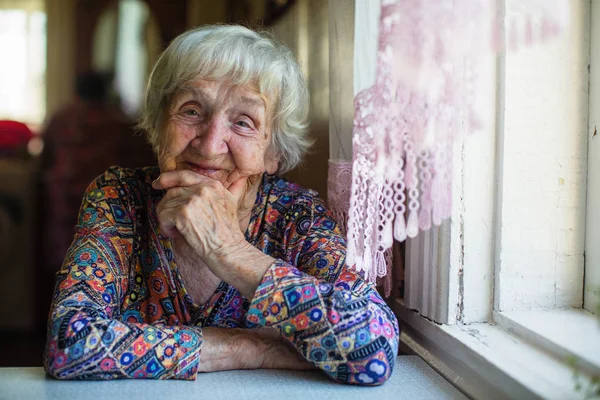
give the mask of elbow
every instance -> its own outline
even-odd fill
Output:
[[[44,350],[43,359],[43,367],[47,374],[56,379],[61,380],[84,380],[89,379],[93,380],[102,379],[107,379],[107,377],[100,368],[89,369],[81,366],[82,359],[73,359],[72,354],[80,352],[82,356],[84,352],[83,347],[79,346],[75,347],[69,347],[62,349],[58,349],[56,338],[50,337]],[[99,360],[103,359],[106,352],[101,350],[93,356]],[[93,351],[96,349],[90,349]]]
[[[383,384],[389,379],[392,374],[395,362],[395,357],[388,359],[376,355],[360,360],[352,361],[339,365],[337,370],[333,373],[326,371],[331,378],[338,383],[362,386],[379,386]]]
[[[44,360],[43,367],[46,373],[50,376],[55,379],[64,379],[59,376],[58,371],[50,362],[50,364],[48,363]]]
[[[51,377],[61,380],[86,379],[103,379],[98,368],[91,369],[83,367],[86,357],[91,361],[98,360],[102,360],[107,351],[99,340],[94,340],[97,344],[91,345],[86,339],[86,335],[81,335],[76,341],[69,337],[66,337],[64,332],[56,331],[52,330],[52,323],[50,323],[47,335],[47,341],[43,353],[43,365],[44,369]],[[87,328],[93,337],[98,335],[90,325]],[[93,353],[93,360],[88,355]]]
[[[384,384],[391,376],[394,368],[397,355],[396,353],[390,354],[392,353],[383,348],[380,350],[370,355],[359,361],[353,363],[351,370],[358,371],[353,374],[351,383],[362,386],[378,386]]]
[[[47,374],[56,379],[66,379],[59,374],[60,367],[66,365],[66,354],[58,349],[57,344],[57,337],[49,336],[44,350],[43,357],[43,367]]]
[[[65,346],[59,346],[59,343],[64,342],[65,336],[64,338],[65,333],[61,333],[58,327],[60,321],[56,321],[55,310],[52,313],[48,324],[47,337],[43,353],[43,367],[47,374],[56,379],[71,379],[74,377],[67,377],[64,373],[64,369],[68,366],[69,352],[70,348],[61,348]]]
[[[380,336],[361,347],[346,355],[348,361],[338,365],[335,371],[324,369],[332,379],[339,383],[363,386],[378,386],[384,384],[392,375],[397,357],[398,343],[397,336],[390,338]]]
[[[394,354],[394,356],[388,358],[372,357],[367,363],[366,369],[368,373],[368,378],[362,380],[361,384],[367,386],[378,386],[384,384],[392,375],[396,360],[398,354]],[[370,378],[371,380],[367,379]]]
[[[366,336],[370,339],[360,348],[349,354],[349,358],[355,360],[350,362],[351,366],[350,371],[357,371],[353,375],[353,383],[363,386],[376,386],[381,385],[387,381],[392,375],[396,360],[398,356],[399,339],[400,333],[398,323],[393,314],[381,313],[371,320]]]

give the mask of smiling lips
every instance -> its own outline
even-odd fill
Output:
[[[189,162],[186,162],[186,167],[191,170],[197,173],[210,178],[214,179],[219,180],[219,176],[223,169],[212,168],[208,168],[208,166],[202,165],[197,164]]]

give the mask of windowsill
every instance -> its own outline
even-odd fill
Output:
[[[535,310],[494,313],[494,320],[503,327],[561,359],[571,359],[583,370],[592,375],[600,376],[600,320],[592,314],[582,309],[554,309],[552,310]]]
[[[529,398],[562,399],[581,398],[584,393],[576,390],[575,372],[565,358],[559,358],[539,347],[494,323],[481,323],[466,325],[439,325],[423,318],[416,313],[403,307],[399,300],[395,310],[404,332],[401,339],[403,344],[419,355],[443,376],[468,395],[476,399],[507,398]],[[587,383],[582,376],[583,388],[587,387]]]

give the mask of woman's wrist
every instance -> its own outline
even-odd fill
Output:
[[[206,263],[215,275],[219,276],[223,280],[237,288],[247,299],[251,301],[257,288],[262,280],[265,273],[276,260],[272,257],[265,254],[244,240],[244,241],[221,249],[212,253]]]
[[[250,343],[243,333],[237,332],[241,329],[226,329],[207,327],[203,329],[203,342],[201,350],[198,372],[209,372],[240,369],[250,369],[259,368],[262,361],[259,357],[261,353],[255,343]],[[245,357],[244,353],[248,353],[249,357]]]
[[[206,327],[203,331],[203,341],[198,372],[209,372],[240,369],[295,369],[300,370],[313,369],[314,367],[299,354],[290,344],[285,342],[274,328],[263,328],[251,330],[235,328],[229,329]]]

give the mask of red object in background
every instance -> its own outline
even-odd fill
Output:
[[[23,123],[15,121],[5,120],[0,120],[0,149],[13,149],[20,146],[26,145],[33,136],[32,131]]]

